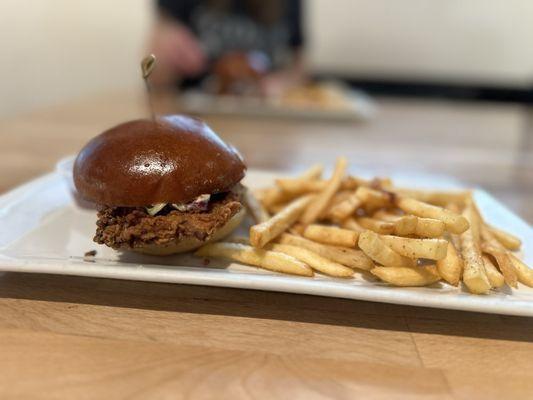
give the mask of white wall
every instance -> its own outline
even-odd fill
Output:
[[[533,0],[308,0],[309,12],[310,39],[313,45],[310,50],[310,59],[314,68],[369,76],[384,75],[426,79],[449,79],[512,83],[520,85],[533,83]]]
[[[151,16],[152,1],[146,0],[0,0],[0,115],[11,115],[20,112],[108,89],[115,89],[140,84],[139,62]]]

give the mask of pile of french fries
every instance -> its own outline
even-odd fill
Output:
[[[224,242],[209,244],[199,249],[195,254],[201,257],[223,258],[281,273],[312,277],[316,272],[336,278],[353,278],[356,272],[369,273],[381,281],[394,286],[427,286],[443,281],[456,287],[462,282],[471,293],[483,294],[506,285],[516,289],[518,282],[533,288],[533,271],[512,252],[520,250],[521,240],[515,236],[484,222],[470,191],[433,191],[398,188],[388,179],[367,180],[347,174],[347,160],[341,157],[337,161],[332,176],[328,179],[322,179],[323,165],[315,165],[297,178],[276,179],[275,186],[263,189],[254,194],[249,190],[244,197],[248,210],[256,224],[250,228],[249,237],[231,238]]]

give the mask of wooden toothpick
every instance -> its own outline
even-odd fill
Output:
[[[152,120],[155,121],[155,113],[153,105],[152,96],[151,86],[149,80],[151,74],[155,68],[156,64],[156,59],[155,55],[151,54],[144,58],[141,62],[141,66],[142,76],[144,80],[147,93],[149,106]]]

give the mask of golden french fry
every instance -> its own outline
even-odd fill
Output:
[[[310,224],[317,220],[326,208],[334,195],[338,190],[345,173],[347,165],[347,160],[341,156],[337,161],[333,175],[324,190],[317,194],[315,198],[310,202],[305,210],[300,217],[300,221],[304,224]]]
[[[250,189],[245,189],[243,195],[243,201],[247,210],[252,217],[256,223],[261,223],[267,221],[270,217],[266,210],[258,200]]]
[[[376,267],[370,271],[371,273],[387,283],[397,286],[407,287],[412,286],[426,286],[437,282],[441,279],[435,267],[436,266],[413,267]]]
[[[485,268],[486,273],[490,283],[493,288],[498,288],[502,287],[505,283],[504,277],[498,270],[492,261],[488,256],[482,256]]]
[[[266,193],[261,200],[261,201],[265,208],[269,209],[275,205],[288,202],[304,192],[297,192],[285,191],[278,187],[274,187],[269,189],[270,191]],[[304,172],[298,177],[291,180],[303,181],[307,182],[316,180],[320,178],[322,174],[323,170],[323,165],[321,164],[314,165]]]
[[[380,264],[387,267],[412,267],[416,266],[416,261],[403,256],[399,254],[386,245],[384,241],[381,240],[379,235],[371,231],[366,231],[360,234],[358,244],[360,249],[370,258]]]
[[[404,215],[395,212],[387,209],[380,209],[375,212],[372,216],[374,218],[385,221],[390,222],[394,222],[396,221]]]
[[[326,258],[351,268],[356,268],[364,270],[371,270],[374,266],[373,262],[360,250],[335,246],[320,244],[301,237],[289,234],[282,234],[279,239],[279,243],[283,244],[287,244],[300,247],[305,248]]]
[[[449,242],[447,246],[447,250],[446,257],[442,259],[437,261],[436,266],[439,274],[444,280],[453,285],[457,286],[460,280],[463,269],[463,260],[457,251],[453,243]]]
[[[440,207],[432,205],[410,198],[404,198],[400,197],[397,201],[398,207],[407,213],[415,215],[419,217],[430,218],[441,220],[446,226],[446,227],[450,232],[458,234],[465,232],[469,227],[468,221],[462,216]]]
[[[303,233],[303,236],[311,240],[321,243],[344,247],[356,247],[359,235],[356,231],[330,226],[312,224],[307,226]]]
[[[321,178],[322,176],[324,167],[323,164],[315,164],[305,171],[300,175],[301,178],[306,179],[316,180]]]
[[[288,202],[296,197],[284,192],[280,189],[276,187],[272,187],[274,188],[269,188],[262,194],[261,199],[261,203],[266,209],[270,211],[270,208],[278,204]]]
[[[297,235],[301,236],[305,230],[306,226],[302,224],[298,223],[295,223],[289,230],[289,232]]]
[[[422,237],[433,238],[440,237],[444,234],[445,230],[445,223],[437,219],[417,217],[417,223],[414,234],[417,236]]]
[[[468,222],[470,226],[466,231],[462,233],[460,237],[461,243],[461,253],[464,261],[463,280],[465,284],[472,293],[479,294],[484,294],[490,291],[491,285],[488,279],[481,255],[480,248],[475,232],[475,227],[479,225],[478,216],[471,203],[468,203],[463,212],[463,216]]]
[[[330,206],[332,207],[343,202],[344,201],[352,194],[352,192],[348,190],[344,190],[340,189],[339,191],[335,193],[330,202]]]
[[[480,231],[483,242],[481,246],[482,251],[493,256],[508,285],[516,289],[518,280],[516,271],[506,250],[495,237],[491,231],[486,226],[480,225]]]
[[[506,249],[514,251],[519,250],[521,246],[521,240],[517,237],[503,230],[490,225],[486,225],[487,228],[493,235]]]
[[[367,217],[360,217],[355,219],[356,222],[365,229],[370,230],[379,234],[391,234],[395,232],[395,223],[391,222],[381,221],[373,218]]]
[[[341,222],[353,215],[356,210],[360,207],[362,203],[358,196],[356,192],[352,192],[344,201],[338,203],[331,207],[327,215],[329,219],[335,222]]]
[[[260,248],[281,234],[293,225],[313,199],[313,195],[309,195],[300,198],[294,201],[277,214],[267,221],[257,225],[252,226],[250,229],[250,241],[253,246]]]
[[[437,238],[442,236],[445,231],[445,224],[440,220],[428,218],[423,218],[412,215],[398,215],[386,210],[378,210],[372,217],[388,222],[395,223],[395,234],[401,236],[415,235],[416,236],[426,238]]]
[[[356,193],[357,195],[364,205],[367,205],[374,209],[379,208],[391,206],[393,204],[394,196],[396,196],[392,193],[373,189],[365,186],[362,186],[357,189]]]
[[[509,256],[517,274],[519,282],[529,287],[533,287],[533,270],[528,267],[525,263],[512,254],[509,254]]]
[[[428,190],[417,189],[397,188],[392,189],[397,193],[405,197],[415,199],[427,203],[439,206],[444,207],[451,203],[455,203],[462,204],[470,195],[470,191],[450,191]]]
[[[307,249],[291,245],[281,244],[270,244],[266,247],[270,250],[287,254],[303,262],[308,265],[313,269],[319,272],[330,276],[346,278],[354,276],[354,270],[350,268],[330,260],[318,254]]]
[[[278,213],[288,206],[288,204],[291,202],[289,201],[290,202],[286,202],[274,204],[268,207],[267,211],[271,214],[274,215]],[[296,200],[294,199],[290,201],[292,201]]]
[[[284,193],[293,196],[299,196],[304,194],[313,193],[319,192],[325,188],[327,184],[327,181],[321,180],[317,180],[302,178],[285,178],[281,179],[277,179],[276,182],[277,187]]]
[[[447,253],[448,243],[445,239],[429,239],[407,238],[396,236],[382,235],[378,238],[385,243],[389,247],[397,253],[405,257],[416,259],[420,258],[436,260],[441,260],[445,258]]]
[[[343,181],[340,188],[348,190],[353,190],[361,186],[369,186],[373,184],[377,185],[382,183],[380,180],[372,181],[355,176],[351,175],[347,175],[343,180]]]
[[[304,276],[314,276],[313,270],[306,264],[289,255],[283,253],[254,248],[247,245],[236,243],[218,242],[205,245],[196,251],[195,255],[201,257],[211,257],[228,259],[263,268],[272,271]]]
[[[415,234],[417,229],[418,221],[418,217],[410,215],[401,216],[393,222],[394,224],[394,234],[400,236],[405,236]]]
[[[482,251],[487,254],[491,255],[495,259],[499,269],[502,273],[504,277],[506,283],[513,288],[518,288],[517,284],[518,280],[517,274],[509,255],[504,252],[498,250],[483,243],[482,246]]]
[[[394,234],[400,236],[406,236],[415,234],[418,223],[418,217],[411,215],[399,215],[383,209],[377,211],[373,214],[373,218],[376,218],[380,220],[394,224]]]

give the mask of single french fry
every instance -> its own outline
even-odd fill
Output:
[[[347,165],[347,160],[341,156],[337,161],[332,178],[328,181],[328,185],[310,202],[305,210],[300,217],[300,221],[304,224],[310,224],[316,221],[326,208],[334,195],[338,190],[345,173]]]
[[[399,197],[397,201],[398,207],[408,214],[412,214],[420,217],[437,219],[442,221],[450,232],[458,234],[465,232],[469,227],[468,221],[462,216],[440,207],[429,204],[410,198]]]
[[[389,222],[394,222],[396,221],[403,216],[405,215],[401,214],[395,212],[387,209],[380,209],[375,212],[372,216],[374,218]]]
[[[487,228],[500,243],[507,249],[513,251],[519,250],[521,246],[521,240],[517,237],[503,230],[490,225],[486,225]]]
[[[364,205],[367,205],[374,209],[379,208],[391,206],[393,203],[395,195],[392,193],[373,189],[365,186],[362,186],[357,189],[356,193],[357,195]]]
[[[298,196],[310,193],[314,193],[319,192],[325,188],[327,184],[327,181],[321,180],[316,180],[304,178],[284,178],[280,179],[277,179],[276,182],[277,187],[284,193],[294,196]]]
[[[295,196],[289,194],[283,191],[277,187],[273,187],[266,190],[261,197],[261,203],[267,210],[271,211],[271,207],[281,203],[285,203],[292,200]]]
[[[476,225],[479,225],[477,213],[473,209],[472,204],[467,204],[463,212],[463,216],[468,222],[470,227],[460,235],[461,243],[461,252],[464,262],[463,281],[471,292],[477,294],[484,294],[490,291],[491,285],[486,273],[482,258],[478,241],[474,232]]]
[[[256,223],[261,223],[267,221],[270,217],[266,210],[258,200],[250,189],[245,189],[243,195],[243,200],[246,208],[249,213],[252,217]]]
[[[307,249],[291,245],[281,244],[270,244],[266,247],[270,250],[287,254],[303,262],[316,271],[331,276],[345,278],[352,277],[354,274],[354,270],[350,268],[330,260],[318,254]]]
[[[417,217],[417,225],[414,234],[420,237],[435,238],[440,237],[444,234],[445,230],[445,223],[437,219]]]
[[[302,224],[298,223],[295,223],[288,231],[291,233],[302,236],[305,230],[306,226]]]
[[[351,175],[349,175],[344,178],[342,183],[341,186],[342,189],[350,190],[354,190],[361,186],[369,186],[373,184],[378,185],[376,184],[381,184],[381,181],[376,181],[376,182],[355,176]]]
[[[529,287],[533,287],[533,270],[528,267],[525,263],[512,254],[508,254],[515,269],[519,282]]]
[[[470,191],[451,191],[429,190],[417,189],[397,188],[392,189],[397,193],[405,197],[412,198],[427,203],[439,206],[444,207],[451,203],[455,203],[462,204],[470,195]]]
[[[272,187],[269,192],[265,193],[261,201],[265,208],[269,209],[275,205],[281,203],[285,203],[290,201],[304,192],[292,192],[288,190],[286,191],[279,187]],[[316,164],[311,167],[307,170],[302,173],[299,177],[291,179],[293,180],[307,182],[314,181],[321,178],[323,171],[323,164]]]
[[[288,202],[274,204],[268,207],[267,210],[267,211],[273,215],[277,214],[278,213],[288,206],[288,205],[290,202],[290,201]],[[291,200],[291,201],[295,201],[293,200],[295,199]]]
[[[454,234],[449,234],[449,237],[454,246],[458,251],[460,254],[461,250],[461,242],[460,235]],[[458,214],[462,212],[462,209],[460,208],[458,203],[450,203],[445,207],[448,209],[453,212]],[[479,241],[479,238],[475,239]]]
[[[395,223],[395,234],[401,236],[413,235],[424,238],[437,238],[442,236],[445,231],[445,224],[440,220],[429,218],[423,218],[412,215],[398,215],[386,210],[378,210],[372,217],[388,222],[392,222]]]
[[[412,267],[416,266],[416,261],[403,256],[399,254],[386,245],[384,241],[382,241],[379,235],[371,231],[366,231],[360,234],[358,244],[360,249],[370,258],[380,264],[387,267]]]
[[[307,276],[313,276],[313,270],[306,264],[289,255],[283,253],[254,248],[247,245],[236,243],[218,242],[205,245],[196,251],[195,255],[201,257],[209,257],[222,258],[236,261],[273,271],[296,275]]]
[[[418,222],[418,217],[411,215],[401,215],[395,214],[387,210],[382,209],[377,211],[373,214],[373,218],[377,219],[394,224],[394,230],[392,233],[399,236],[406,236],[415,234],[416,229]]]
[[[322,176],[324,167],[323,164],[317,164],[313,165],[301,174],[300,177],[304,179],[317,180],[321,178]]]
[[[498,267],[502,273],[505,279],[505,281],[510,287],[516,288],[518,279],[516,271],[506,249],[500,243],[486,226],[481,225],[480,228],[481,237],[483,240],[481,247],[482,251],[493,256],[496,261]]]
[[[371,273],[385,282],[395,286],[407,287],[412,286],[426,286],[438,282],[441,278],[438,274],[435,266],[411,267],[380,267],[378,266],[371,270]]]
[[[362,204],[362,202],[358,196],[356,192],[353,192],[343,201],[332,206],[327,215],[328,218],[335,222],[341,222],[345,220],[353,214]]]
[[[400,236],[405,236],[417,233],[416,232],[418,221],[418,217],[411,215],[406,215],[398,218],[394,223],[394,234]]]
[[[446,281],[452,285],[457,286],[460,280],[463,270],[463,260],[459,254],[453,243],[449,242],[447,246],[447,250],[446,257],[442,259],[437,261],[436,265],[439,275]]]
[[[429,239],[407,238],[398,236],[382,235],[378,238],[397,253],[405,257],[416,259],[420,258],[436,260],[441,260],[445,258],[447,253],[448,243],[445,239]]]
[[[257,225],[252,226],[250,229],[250,241],[253,246],[260,248],[281,234],[293,225],[313,199],[313,195],[309,195],[300,198],[294,201],[277,214],[267,221]]]
[[[351,268],[356,268],[368,271],[374,267],[372,260],[365,255],[361,250],[321,244],[301,237],[289,234],[282,234],[279,239],[279,243],[305,248],[333,261]]]
[[[391,234],[395,232],[395,223],[391,222],[381,221],[373,218],[367,217],[360,217],[355,219],[356,222],[365,229],[370,230],[379,234]]]
[[[493,288],[500,288],[505,284],[505,280],[503,275],[499,271],[494,264],[489,258],[489,257],[484,255],[482,257],[484,264],[486,273],[490,283]]]
[[[303,236],[311,240],[321,243],[344,247],[356,247],[359,234],[355,231],[331,226],[312,224],[307,226],[303,233]]]

